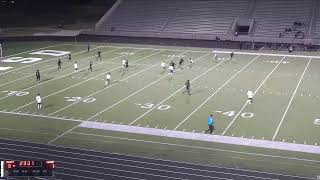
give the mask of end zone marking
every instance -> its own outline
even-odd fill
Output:
[[[12,70],[5,72],[1,73],[0,76],[4,74],[5,74],[16,71],[17,70],[19,70],[27,67],[36,65],[42,63],[49,61],[54,60],[61,58],[62,57],[57,57],[59,58],[53,58],[46,60],[35,63],[29,65],[23,66],[19,68],[16,68]],[[88,51],[81,51],[76,53],[73,55],[84,53]],[[100,46],[96,48],[95,49],[101,48]]]

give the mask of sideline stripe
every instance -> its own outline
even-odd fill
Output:
[[[46,118],[59,120],[68,121],[79,122],[83,122],[84,120],[77,119],[67,118],[63,118],[55,116],[50,116],[35,114],[31,114],[20,112],[12,112],[4,111],[0,111],[0,113],[14,115],[26,116],[33,117],[41,117],[40,119],[41,121],[41,118]]]
[[[284,142],[271,141],[246,138],[233,137],[207,134],[186,132],[179,131],[150,128],[132,126],[124,125],[119,125],[106,123],[94,122],[90,121],[86,121],[81,123],[78,127],[115,131],[131,133],[151,135],[158,136],[184,139],[205,141],[208,142],[212,142],[228,144],[245,146],[254,147],[258,147],[272,149],[283,150],[297,152],[303,152],[307,153],[320,154],[320,147],[312,145],[296,144]],[[78,134],[77,132],[71,132],[74,134]]]
[[[258,87],[253,94],[253,98],[255,95],[259,90],[262,86],[267,80],[280,64],[282,64],[282,62],[286,57],[286,56],[281,59],[281,60],[273,69],[268,75],[262,82]],[[221,135],[224,135],[233,124],[237,118],[242,112],[245,107],[247,106],[248,102],[247,100],[246,102],[240,110],[232,120],[227,127],[223,132]]]
[[[230,78],[221,86],[210,96],[202,103],[193,111],[182,121],[172,130],[176,130],[179,127],[185,122],[199,109],[208,101],[216,94],[225,86],[233,79],[239,74],[246,68],[250,65],[257,59],[261,56],[259,55],[257,56],[246,65]]]
[[[280,54],[264,53],[258,53],[244,52],[240,52],[236,51],[232,53],[235,53],[233,54],[248,55],[252,55],[273,56],[280,57],[278,56],[282,57],[284,56],[288,57],[292,57],[307,58],[315,58],[319,59],[320,57],[320,56],[312,56],[298,55],[284,54]],[[221,53],[231,53],[231,51],[214,51],[212,52]]]
[[[256,53],[250,52],[232,51],[236,54],[249,55],[254,55],[269,56],[273,56],[284,57],[282,56],[293,57],[310,58],[315,58],[319,59],[320,57],[320,56],[312,56],[302,55],[288,54],[264,53]],[[172,49],[160,48],[144,47],[146,46],[142,47],[146,49],[159,50],[164,50],[181,51],[197,52],[201,52],[226,53],[231,53],[231,51],[226,51],[220,50],[222,51],[216,50],[212,51],[208,50],[195,50],[187,49],[189,50],[183,49]],[[100,46],[103,47],[116,47],[133,48],[131,49],[139,48],[138,46],[134,47],[130,46],[115,46],[109,45],[111,46]],[[208,48],[203,48],[206,49],[210,49]],[[195,49],[197,48],[192,48]],[[83,46],[82,44],[81,46]],[[181,48],[183,48],[182,46]]]
[[[297,85],[291,98],[287,106],[285,111],[277,128],[272,139],[274,141],[282,124],[287,113],[294,98],[296,93],[303,78],[306,71],[309,66],[310,62],[311,62],[312,58],[310,58],[307,65],[304,70],[299,80]]]

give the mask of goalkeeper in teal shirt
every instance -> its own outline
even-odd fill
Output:
[[[215,119],[214,120],[212,113],[208,118],[208,125],[209,129],[204,132],[206,133],[210,132],[210,134],[213,134],[214,129]]]

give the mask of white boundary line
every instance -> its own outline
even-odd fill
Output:
[[[57,140],[66,134],[77,128],[81,123],[80,123],[75,126],[64,132],[53,139],[48,142],[47,144],[50,144]]]
[[[60,120],[67,121],[80,122],[84,122],[84,120],[75,119],[69,118],[64,118],[53,116],[40,115],[36,114],[31,114],[20,112],[14,112],[0,111],[0,113],[14,115],[26,116],[31,117],[37,117],[46,118]]]
[[[306,66],[300,78],[292,96],[287,106],[285,111],[277,128],[272,139],[272,140],[276,140],[275,139],[281,126],[288,111],[293,100],[296,93],[303,78],[306,71],[309,66],[310,62],[311,62],[312,58],[310,58],[307,65]]]
[[[253,55],[268,56],[282,57],[284,56],[289,57],[304,58],[315,58],[319,59],[320,57],[320,56],[310,56],[298,55],[284,54],[280,54],[264,53],[258,53],[244,52],[236,51],[233,53],[243,55]],[[231,51],[214,51],[212,52],[221,53],[231,53]]]
[[[87,119],[88,120],[90,120],[98,116],[108,110],[119,104],[124,101],[133,96],[137,94],[150,86],[151,86],[156,83],[160,81],[170,75],[171,74],[166,74],[168,75],[163,76],[160,78],[156,80],[151,83],[150,83],[142,88],[141,88],[133,93],[132,93],[126,97],[122,99],[108,107],[92,116]],[[185,51],[179,54],[177,55],[181,55],[186,53],[189,51]],[[167,60],[174,59],[172,58],[168,58]]]
[[[169,162],[186,164],[191,165],[202,166],[220,168],[225,169],[238,170],[250,172],[255,172],[267,174],[285,176],[290,177],[307,178],[305,177],[297,176],[282,174],[267,172],[252,170],[237,168],[228,167],[224,167],[212,165],[208,165],[195,163],[181,161],[162,159],[158,158],[146,157],[139,156],[126,154],[111,152],[106,152],[95,150],[85,149],[73,147],[68,147],[57,145],[48,145],[51,146],[61,148],[69,149],[73,149],[90,152],[107,154],[124,156],[129,157],[146,159],[153,160]],[[316,161],[316,160],[293,158],[294,161],[295,160],[300,161],[313,162],[320,163],[320,161]],[[254,154],[252,155],[260,156],[260,155],[268,157],[273,157],[272,155],[262,154],[249,153],[250,155]],[[25,143],[31,143],[26,141],[17,140],[9,139],[4,139],[7,140]],[[292,159],[291,157],[280,156],[276,156],[275,158],[288,159]],[[4,143],[4,144],[8,144],[16,146],[28,147],[29,146],[13,144],[8,143]],[[236,151],[232,151],[232,153],[246,154],[246,152]],[[119,139],[124,139],[120,137],[109,136],[104,136]],[[34,142],[30,142],[33,144],[42,145],[46,145],[44,144]],[[224,152],[229,150],[218,149],[216,150]],[[34,147],[33,148],[39,149],[43,149],[45,148],[38,147]],[[60,152],[59,150],[55,150],[51,149],[51,151],[55,151]],[[85,154],[83,155],[93,156],[95,155],[92,155]],[[89,135],[91,134],[88,134],[83,133],[81,134]],[[80,155],[83,153],[75,153]],[[76,132],[71,132],[71,134],[75,133]],[[126,138],[125,138],[127,140],[131,140]],[[157,142],[160,143],[162,142]],[[308,178],[311,179],[313,178]]]
[[[262,82],[258,87],[253,94],[253,98],[255,95],[259,90],[262,86],[267,80],[271,75],[277,68],[281,63],[282,65],[282,61],[287,57],[285,55],[281,60],[272,70],[268,75]],[[224,135],[233,124],[237,118],[246,106],[247,106],[248,102],[247,100],[246,102],[240,110],[232,120],[226,128],[221,135]]]
[[[62,57],[55,57],[57,58],[53,58],[42,61],[35,63],[31,63],[33,64],[28,65],[18,68],[12,69],[12,70],[1,73],[0,72],[0,76],[11,72],[16,71],[21,69],[26,68],[30,66],[32,66],[42,63],[53,60],[61,58]],[[74,53],[74,55],[84,53],[88,51],[79,51],[81,52]],[[96,49],[100,48],[98,47],[96,48],[94,49]],[[68,45],[66,44],[61,44],[64,45]],[[44,49],[46,48],[42,48],[40,49]],[[58,44],[57,46],[59,46]]]
[[[160,48],[144,47],[146,46],[142,47],[146,49],[159,50],[164,50],[181,51],[198,52],[205,52],[222,53],[228,53],[234,52],[235,54],[250,55],[256,55],[267,56],[271,56],[284,57],[282,56],[293,57],[310,58],[315,58],[319,59],[320,57],[320,56],[308,56],[304,55],[286,54],[268,53],[257,53],[251,52],[235,51],[213,50],[215,51],[205,50],[196,50],[186,49],[188,50],[182,49],[174,49]],[[140,48],[137,46],[138,47],[126,46],[117,46],[109,45],[103,46],[103,45],[100,47],[116,47],[133,48],[131,49]],[[209,48],[202,48],[205,49],[211,49]],[[181,48],[183,48],[182,46]],[[196,49],[195,47],[194,49]]]
[[[222,85],[210,96],[202,103],[193,111],[182,121],[172,130],[176,130],[178,128],[184,123],[199,109],[213,97],[225,86],[239,74],[250,65],[261,56],[259,55],[257,56],[247,64],[235,74],[230,78]]]
[[[68,87],[61,90],[55,92],[43,97],[42,99],[44,99],[51,96],[62,92],[72,88],[88,81],[102,75],[106,74],[108,72],[104,72],[102,73],[85,80],[73,85],[69,86]],[[14,111],[16,111],[22,108],[32,104],[35,102],[33,101],[29,103],[28,103],[13,110]],[[123,56],[118,56],[114,58],[110,59],[111,60],[117,59],[122,57],[126,55],[121,55]],[[113,71],[117,69],[119,69],[119,67],[115,67],[117,68],[114,68],[108,71]],[[73,72],[68,74],[69,75],[77,72]],[[137,52],[141,50],[144,50],[142,49],[139,50],[134,52]],[[81,70],[86,69],[88,68],[82,68],[84,69],[79,69]],[[62,76],[61,76],[56,79],[62,78]],[[27,88],[28,89],[32,88],[34,86]],[[104,62],[99,63],[102,64],[104,64]],[[3,96],[6,97],[11,97],[9,96]],[[4,98],[0,98],[0,100],[2,99]],[[63,75],[66,76],[67,76],[67,75]],[[47,80],[46,82],[48,82]],[[35,86],[37,86],[36,84]]]
[[[134,120],[127,125],[131,125],[133,124],[140,119],[150,112],[156,108],[161,104],[167,100],[169,99],[180,91],[186,87],[183,86],[177,90],[169,96],[160,102],[150,109]],[[221,61],[221,62],[212,67],[197,77],[190,81],[191,82],[192,82],[200,78],[204,75],[210,71],[223,63],[225,61]],[[196,59],[200,59],[212,53],[210,52],[206,54],[202,56]]]

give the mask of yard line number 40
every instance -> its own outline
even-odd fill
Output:
[[[227,112],[221,111],[214,111],[217,113],[222,113],[224,115],[231,117],[237,114],[236,113],[235,111],[225,111]],[[245,112],[240,115],[240,116],[244,118],[251,118],[255,115],[253,113],[249,112]]]

